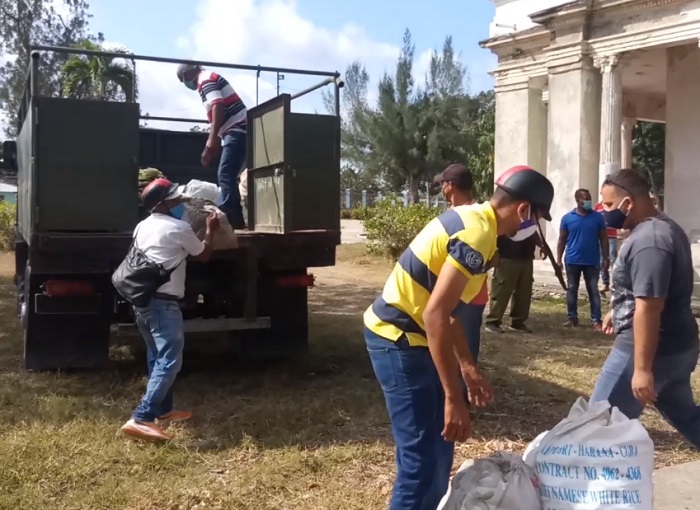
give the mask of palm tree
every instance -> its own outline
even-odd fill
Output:
[[[135,74],[133,61],[127,59],[129,54],[125,49],[116,49],[109,52],[124,54],[125,60],[109,57],[86,55],[72,55],[62,67],[62,78],[63,82],[62,91],[64,96],[77,99],[116,100],[120,99],[122,94],[124,99],[128,101],[135,100],[138,88],[137,78]],[[85,40],[75,45],[76,48],[94,51],[104,51],[101,45]]]

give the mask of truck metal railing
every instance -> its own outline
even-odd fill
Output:
[[[132,69],[135,83],[136,73],[136,61],[147,61],[161,63],[198,65],[204,67],[212,67],[256,72],[256,80],[259,81],[261,72],[277,73],[278,77],[283,74],[324,77],[323,81],[296,93],[290,97],[296,99],[329,85],[334,85],[334,115],[340,116],[340,90],[344,85],[339,71],[325,71],[227,63],[208,61],[183,59],[134,54],[132,53],[103,51],[65,47],[38,45],[32,45],[31,62],[27,78],[27,84],[20,105],[18,119],[20,127],[25,117],[31,96],[39,96],[39,64],[41,52],[50,52],[63,54],[125,59],[132,62]],[[207,120],[176,117],[145,115],[141,115],[141,119],[156,121],[162,121],[192,123],[207,123]],[[134,97],[126,99],[134,101]]]

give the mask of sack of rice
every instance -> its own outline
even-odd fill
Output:
[[[218,216],[220,223],[220,227],[213,233],[213,250],[228,250],[238,248],[238,242],[237,237],[226,216],[213,202],[199,198],[189,198],[184,202],[185,212],[182,219],[191,225],[194,232],[200,240],[204,239],[206,232],[206,219],[212,211]]]

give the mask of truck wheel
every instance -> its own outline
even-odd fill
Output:
[[[109,277],[105,278],[101,276],[95,277],[95,283],[101,295],[96,313],[75,313],[75,309],[68,313],[65,309],[39,310],[44,313],[38,313],[36,307],[36,296],[42,294],[41,286],[48,278],[32,274],[31,269],[28,265],[24,277],[24,300],[22,304],[22,319],[24,331],[24,364],[26,369],[32,371],[41,371],[83,368],[97,368],[107,364],[109,352],[110,322],[112,309],[111,302],[106,303],[111,297],[111,287],[106,286],[104,280],[109,284]],[[69,307],[75,303],[67,302]],[[47,306],[56,306],[52,302]]]

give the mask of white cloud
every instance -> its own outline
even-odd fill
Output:
[[[342,72],[354,60],[359,59],[365,64],[370,75],[377,80],[386,69],[393,68],[399,51],[398,46],[373,40],[362,27],[352,24],[333,30],[318,26],[299,15],[296,0],[202,0],[198,6],[196,19],[187,33],[173,40],[182,58],[231,63]],[[137,71],[140,81],[140,100],[143,110],[152,115],[203,118],[204,112],[196,94],[188,90],[176,80],[175,65],[146,62],[137,62]],[[255,105],[256,93],[256,73],[251,71],[216,70],[227,78],[249,106]],[[280,82],[280,92],[294,93],[322,81],[323,77],[285,75]],[[276,95],[277,83],[275,73],[262,73],[258,84],[260,103]],[[322,110],[321,92],[317,91],[293,102],[293,108],[298,111]],[[162,127],[160,123],[148,122],[155,127]]]

